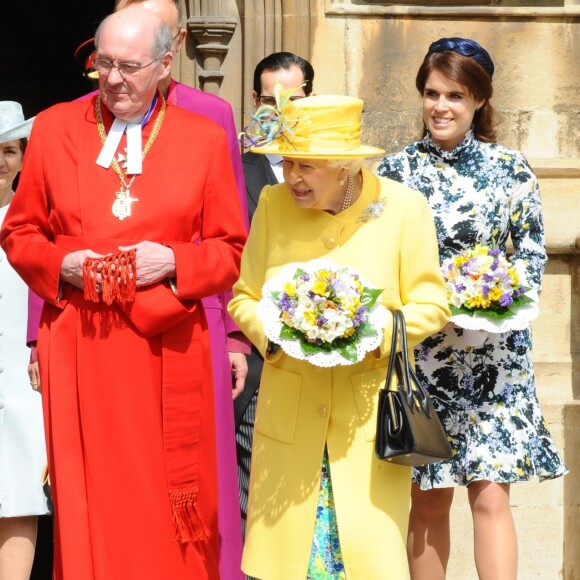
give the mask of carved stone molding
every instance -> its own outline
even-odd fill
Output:
[[[580,19],[580,5],[569,5],[556,7],[539,2],[531,5],[509,6],[487,5],[483,2],[471,2],[459,3],[447,2],[443,4],[435,3],[395,3],[385,0],[325,0],[325,14],[347,16],[370,15],[388,18],[432,18],[451,19],[460,17],[465,19],[470,18],[492,20],[535,20],[576,21]]]
[[[201,90],[218,95],[224,76],[221,68],[229,48],[229,44],[237,26],[237,21],[233,18],[214,16],[201,16],[197,17],[190,17],[186,23],[196,45],[196,52],[201,60],[201,70],[198,74]]]

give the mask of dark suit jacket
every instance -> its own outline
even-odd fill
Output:
[[[244,173],[250,223],[256,209],[261,191],[265,185],[273,185],[278,183],[267,157],[265,155],[249,152],[242,154],[242,162]],[[256,349],[252,347],[252,351],[248,359],[248,373],[245,383],[245,387],[241,395],[234,400],[235,421],[237,428],[250,400],[258,388],[262,369],[263,361],[261,356]]]
[[[265,155],[249,152],[242,154],[242,162],[244,173],[250,223],[251,221],[259,199],[260,192],[265,185],[273,185],[278,183],[267,157]]]

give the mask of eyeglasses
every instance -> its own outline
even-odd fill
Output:
[[[276,98],[273,96],[259,96],[258,99],[262,105],[266,105],[275,107],[276,105]],[[290,97],[290,101],[295,101],[303,98],[305,97],[301,96],[294,95]]]
[[[151,65],[159,60],[158,58],[145,65],[140,65],[124,62],[116,64],[107,59],[99,57],[94,57],[91,59],[94,69],[101,75],[105,75],[110,73],[113,67],[117,69],[123,78],[136,76],[140,74],[141,70]]]

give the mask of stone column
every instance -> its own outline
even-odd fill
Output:
[[[198,74],[199,82],[201,90],[218,95],[224,76],[221,67],[228,52],[229,44],[237,25],[236,19],[216,16],[201,16],[188,18],[188,28],[195,41],[196,51],[201,61],[201,70]]]
[[[173,71],[174,77],[186,84],[217,95],[228,101],[232,106],[237,127],[241,126],[242,62],[242,31],[239,8],[236,0],[180,0],[183,8],[184,21],[188,31],[186,41],[178,58],[174,64]]]

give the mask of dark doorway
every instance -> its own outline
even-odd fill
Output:
[[[74,61],[75,50],[84,41],[92,37],[100,21],[113,10],[115,0],[65,0],[36,4],[34,10],[29,2],[18,1],[4,2],[0,16],[0,100],[15,100],[22,104],[27,118],[55,103],[74,99],[91,89],[90,83],[83,75],[82,66]]]

